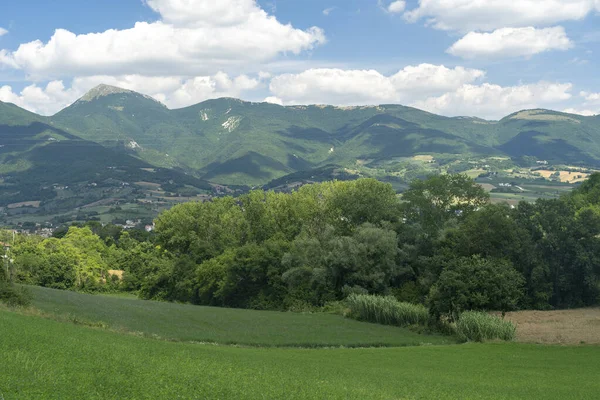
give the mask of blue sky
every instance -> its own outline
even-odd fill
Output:
[[[399,103],[446,115],[470,115],[496,119],[520,109],[539,107],[586,114],[600,114],[600,76],[596,73],[600,59],[600,0],[477,0],[219,0],[145,0],[60,1],[22,0],[3,7],[0,16],[0,101],[11,102],[35,112],[50,115],[68,105],[96,85],[105,82],[151,95],[172,108],[184,107],[211,98],[227,96],[256,101],[269,101],[284,105],[317,103],[342,105]]]

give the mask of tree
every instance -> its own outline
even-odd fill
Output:
[[[453,218],[464,218],[489,202],[489,194],[479,185],[467,176],[460,175],[441,175],[433,176],[425,180],[416,180],[412,182],[409,188],[402,196],[404,214],[408,223],[414,222],[419,223],[428,231],[433,233],[439,231],[445,222]]]
[[[490,259],[485,259],[478,256],[472,256],[450,261],[441,274],[439,280],[431,289],[428,298],[428,303],[432,314],[438,317],[445,316],[455,321],[462,311],[478,310],[480,311],[497,310],[504,312],[516,309],[522,297],[522,287],[524,283],[524,279],[520,273],[516,271],[510,262],[504,260]]]

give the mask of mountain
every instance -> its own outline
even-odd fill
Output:
[[[207,101],[182,109],[170,110],[152,98],[127,90],[101,85],[91,91],[78,101],[50,119],[54,124],[79,137],[108,146],[120,145],[131,148],[139,158],[153,165],[170,168],[175,167],[194,175],[218,183],[245,185],[260,185],[283,176],[332,164],[351,167],[359,160],[378,162],[421,154],[504,156],[515,158],[530,156],[573,164],[597,165],[600,161],[600,124],[598,119],[542,110],[528,110],[513,114],[497,122],[467,117],[450,118],[399,105],[384,105],[367,107],[301,106],[282,107],[274,104],[246,102],[237,99],[225,98]]]
[[[520,111],[495,122],[469,117],[446,117],[399,105],[340,107],[323,105],[283,106],[224,98],[206,101],[186,108],[171,110],[153,98],[128,90],[101,84],[68,107],[51,117],[38,116],[12,104],[0,103],[0,207],[21,202],[48,205],[47,213],[79,208],[106,199],[124,199],[129,202],[150,204],[153,211],[174,201],[180,201],[225,190],[242,190],[236,186],[292,187],[299,183],[333,178],[348,179],[358,176],[373,176],[393,183],[399,189],[412,179],[432,173],[469,171],[474,177],[491,169],[508,172],[516,166],[543,160],[552,165],[595,167],[600,166],[600,117],[587,117],[540,109]],[[56,191],[56,187],[70,186],[69,191]]]

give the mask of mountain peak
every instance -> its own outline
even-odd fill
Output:
[[[127,93],[135,93],[133,91],[113,86],[104,84],[100,84],[87,92],[80,100],[83,101],[91,101],[98,98],[114,94]]]
[[[130,90],[118,87],[105,84],[100,84],[87,92],[84,96],[79,99],[79,101],[84,102],[89,102],[99,98],[108,96],[116,94],[127,94],[140,96],[153,101],[165,107],[161,102],[157,100],[150,96],[146,95]]]

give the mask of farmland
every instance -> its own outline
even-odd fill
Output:
[[[0,343],[0,393],[4,399],[112,399],[197,398],[276,399],[281,398],[304,399],[358,399],[423,398],[454,399],[593,398],[600,390],[600,382],[596,379],[599,368],[600,347],[579,346],[575,347],[511,344],[474,344],[393,348],[339,349],[246,348],[170,342],[86,327],[2,310],[0,316],[3,339]],[[147,319],[159,319],[148,314]]]
[[[559,344],[600,344],[600,308],[587,308],[585,309],[542,311],[526,311],[512,312],[507,314],[506,318],[514,323],[518,326],[517,333],[517,340],[521,342],[530,343]]]
[[[359,347],[364,346],[403,346],[427,344],[446,344],[456,342],[448,337],[417,334],[408,330],[359,322],[337,315],[321,313],[307,314],[215,308],[124,298],[91,295],[34,287],[30,287],[34,294],[34,305],[43,312],[67,320],[75,320],[97,325],[105,325],[118,331],[143,333],[150,336],[180,341],[209,342],[256,346],[293,346],[314,347],[337,346]]]

